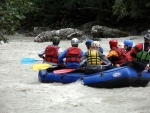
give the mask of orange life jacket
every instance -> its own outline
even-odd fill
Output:
[[[80,59],[82,55],[81,54],[81,49],[80,49],[77,47],[72,47],[68,48],[68,49],[66,53],[66,62],[80,62]]]
[[[58,51],[59,47],[51,45],[49,45],[48,47],[47,45],[45,52],[45,56],[44,60],[49,62],[58,63]]]
[[[112,48],[112,50],[115,50],[118,54],[119,55],[116,60],[115,60],[111,62],[115,65],[116,64],[122,64],[127,61],[126,57],[125,53],[126,55],[126,52],[124,48]]]

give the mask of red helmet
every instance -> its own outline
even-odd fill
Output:
[[[109,41],[110,46],[113,47],[117,47],[118,45],[118,41],[114,39],[113,39]]]

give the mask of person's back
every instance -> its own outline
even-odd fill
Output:
[[[99,42],[95,41],[94,40],[91,44],[91,47],[90,48],[84,55],[81,59],[80,63],[83,64],[84,64],[84,60],[87,59],[87,65],[85,69],[85,74],[89,74],[99,72],[104,70],[104,68],[100,63],[100,61],[104,61],[102,62],[106,65],[104,66],[109,65],[111,65],[111,62],[105,57],[106,56],[102,54],[99,50],[99,44],[100,46]]]
[[[49,62],[58,63],[58,55],[59,57],[58,51],[59,47],[54,45],[51,45],[47,46],[45,50],[45,54],[44,61]]]
[[[47,63],[57,66],[58,62],[58,56],[64,51],[58,46],[60,42],[60,38],[58,36],[54,36],[52,40],[53,44],[52,42],[52,45],[48,45],[48,46],[38,53],[38,55],[39,57],[44,59],[44,61],[42,62]]]
[[[64,62],[63,61],[64,58],[66,58],[65,62],[64,63],[65,63],[65,67],[68,68],[79,68],[80,67],[80,63],[78,62],[80,62],[80,58],[83,56],[84,52],[79,48],[78,47],[79,42],[77,38],[73,38],[71,41],[71,45],[73,46],[67,49],[60,55],[58,59],[60,64]]]
[[[139,70],[144,70],[147,65],[148,69],[149,70],[150,70],[148,65],[150,60],[150,33],[147,33],[144,37],[144,43],[140,43],[135,46],[131,49],[131,53],[130,54],[134,59],[133,63],[132,64],[133,67]]]
[[[88,56],[87,61],[87,65],[100,65],[100,61],[101,61],[100,57],[99,53],[100,54],[98,50],[93,48],[92,48],[88,50]]]
[[[126,62],[126,55],[125,57],[126,52],[124,48],[119,48],[118,45],[118,41],[114,39],[113,39],[109,41],[110,47],[111,50],[109,52],[107,56],[108,59],[112,62],[113,66],[119,66],[125,62]]]

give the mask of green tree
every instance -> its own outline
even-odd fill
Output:
[[[150,17],[149,12],[150,14],[150,1],[148,0],[115,0],[115,3],[113,7],[113,11],[115,15],[118,15],[118,20],[123,18],[126,17],[130,17],[132,19],[145,19],[143,18],[149,19]]]
[[[2,2],[1,0],[0,9],[0,24],[1,24],[0,28],[3,29],[7,30],[9,33],[13,33],[15,29],[17,29],[20,25],[20,21],[24,19],[25,19],[25,15],[29,12],[33,11],[34,10],[33,3],[28,0],[3,0]]]

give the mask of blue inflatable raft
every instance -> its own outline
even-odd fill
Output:
[[[52,72],[48,72],[45,70],[40,70],[38,76],[40,82],[45,83],[57,82],[66,83],[70,83],[75,82],[81,78],[82,77],[86,75],[83,73],[69,73],[59,74],[55,74]]]
[[[145,86],[149,83],[150,79],[150,72],[146,71],[148,70],[141,71],[143,72],[138,72],[135,70],[127,66],[123,67],[121,67],[108,70],[105,71],[92,74],[87,74],[74,72],[70,73],[62,74],[55,74],[52,72],[47,73],[45,70],[40,70],[38,76],[40,81],[42,82],[46,82],[46,83],[50,82],[54,82],[69,83],[76,82],[77,80],[81,80],[83,85],[85,85],[93,87],[108,88],[123,87],[132,86],[136,87],[140,86],[144,87]]]
[[[141,71],[143,72],[138,72],[131,68],[126,66],[127,67],[122,67],[109,70],[102,72],[96,73],[90,76],[84,77],[83,78],[82,82],[85,86],[86,85],[94,87],[106,88],[123,87],[132,86],[136,87],[140,86],[144,87],[145,86],[149,83],[150,79],[150,72],[146,71],[148,70]]]

